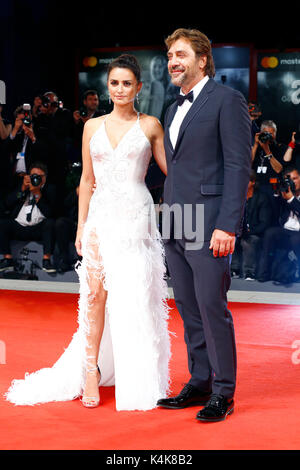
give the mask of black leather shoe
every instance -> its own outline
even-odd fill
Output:
[[[233,413],[234,409],[234,399],[228,399],[222,395],[212,394],[210,399],[205,407],[197,413],[196,419],[206,422],[215,422],[225,420],[229,414]]]
[[[203,392],[198,389],[190,384],[186,384],[182,390],[177,396],[169,398],[163,399],[158,400],[157,405],[158,406],[171,409],[181,409],[192,406],[200,405],[205,405],[209,399],[211,394],[210,392]]]

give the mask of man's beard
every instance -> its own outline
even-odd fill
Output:
[[[171,74],[171,81],[173,85],[180,87],[183,85],[186,79],[186,72],[184,72],[180,74],[181,75],[177,77],[173,77]]]

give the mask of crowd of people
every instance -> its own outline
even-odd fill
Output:
[[[89,118],[100,116],[98,92],[89,89],[83,96],[83,106],[72,114],[70,110],[64,108],[56,93],[50,91],[34,98],[32,105],[26,103],[15,109],[13,121],[6,120],[4,106],[0,106],[0,167],[2,178],[2,185],[0,191],[0,254],[4,255],[0,263],[0,272],[15,270],[15,262],[11,253],[11,240],[40,241],[43,246],[42,269],[49,273],[69,271],[76,260],[70,259],[69,243],[74,242],[77,228],[78,196],[82,162],[81,157],[81,143],[84,124]],[[59,265],[55,266],[53,262],[53,252],[56,244],[58,251]]]
[[[0,261],[0,273],[15,270],[15,263],[11,251],[11,240],[40,241],[43,246],[42,269],[49,273],[69,271],[77,260],[70,259],[69,243],[74,242],[77,228],[78,194],[81,171],[81,143],[84,124],[90,118],[99,116],[105,112],[99,109],[100,105],[97,91],[88,89],[83,96],[81,109],[72,112],[65,108],[55,92],[50,91],[35,97],[32,104],[23,104],[16,109],[12,120],[6,119],[4,106],[0,105],[0,167],[2,178],[0,190],[0,254],[4,256]],[[290,142],[286,144],[277,141],[277,126],[272,120],[261,120],[261,112],[257,104],[250,102],[249,107],[253,135],[252,158],[252,172],[248,187],[243,223],[236,241],[236,246],[231,265],[231,276],[252,280],[256,279],[262,282],[270,280],[287,283],[300,280],[300,134],[292,129]],[[161,201],[163,178],[158,177],[159,184],[152,187],[154,202]],[[53,253],[55,246],[59,253],[57,266],[53,262]]]
[[[232,276],[264,282],[272,280],[279,283],[289,283],[298,281],[300,276],[300,137],[298,132],[293,131],[290,142],[286,145],[277,141],[277,124],[271,120],[260,120],[261,112],[255,103],[249,103],[249,112],[252,123],[253,144],[252,149],[252,171],[248,188],[242,227],[236,242],[236,246],[231,265]]]

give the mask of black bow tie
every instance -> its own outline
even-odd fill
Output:
[[[176,96],[177,102],[179,106],[181,106],[187,98],[192,104],[194,98],[193,95],[193,90],[188,93],[189,94],[184,95],[180,95],[182,94]]]

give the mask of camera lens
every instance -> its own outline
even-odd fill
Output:
[[[258,137],[259,139],[262,143],[271,142],[273,141],[273,135],[268,132],[261,132],[259,136]]]
[[[42,179],[41,175],[36,174],[32,174],[31,176],[30,174],[30,178],[32,186],[36,187],[40,185],[42,181]]]

